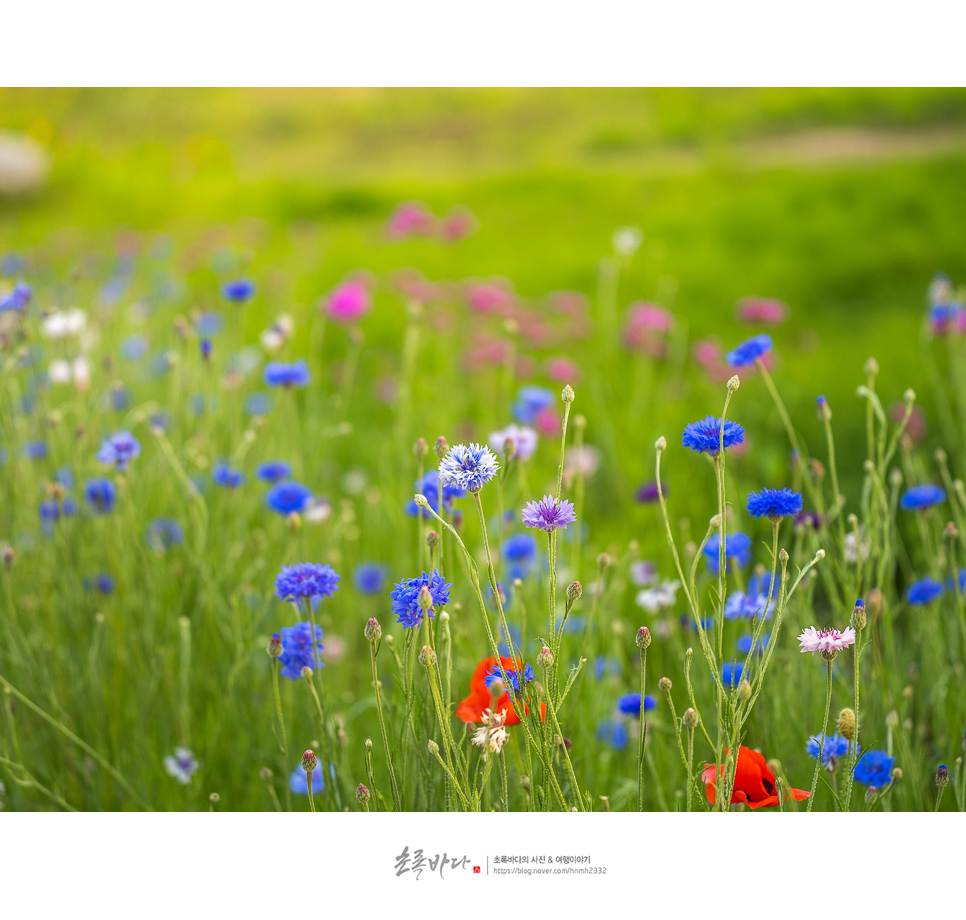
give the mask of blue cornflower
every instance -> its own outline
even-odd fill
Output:
[[[123,472],[127,469],[129,462],[140,454],[141,448],[139,443],[128,431],[122,430],[112,435],[103,442],[96,456],[97,461],[105,464],[114,465],[118,470]]]
[[[684,613],[679,616],[679,623],[683,629],[698,631],[698,626],[692,614],[688,613]],[[701,619],[701,629],[706,632],[714,630],[714,619],[711,617],[705,617]]]
[[[499,464],[496,457],[487,445],[473,444],[455,444],[440,462],[439,469],[440,478],[444,486],[449,485],[471,492],[477,492],[494,477],[499,469]]]
[[[311,490],[300,483],[293,481],[285,481],[276,484],[266,493],[265,502],[271,509],[282,515],[286,515],[303,510],[313,496]]]
[[[966,569],[960,570],[958,580],[960,593],[966,592]],[[956,584],[953,578],[948,578],[945,583],[945,589],[952,592],[956,592]]]
[[[630,693],[622,696],[617,700],[617,710],[624,715],[640,716],[641,708],[641,693]],[[644,711],[649,711],[655,709],[657,704],[656,697],[649,695],[643,696],[644,706]]]
[[[523,425],[533,425],[540,413],[554,404],[557,397],[551,390],[536,386],[522,387],[518,392],[517,399],[511,406],[512,413],[517,422]]]
[[[516,670],[511,667],[503,667],[507,677],[511,685],[510,689],[515,697],[521,697],[527,685],[536,678],[530,663],[526,663],[522,670],[522,679],[520,670]],[[484,679],[485,686],[490,690],[495,683],[503,683],[503,676],[499,666],[495,665],[489,669]]]
[[[751,540],[746,534],[735,532],[726,535],[725,544],[726,567],[730,568],[732,562],[743,567],[750,562],[750,554]],[[709,571],[717,574],[719,566],[719,552],[721,539],[719,534],[719,539],[715,541],[708,540],[702,548],[702,553],[707,559]]]
[[[282,653],[278,660],[281,666],[280,675],[292,680],[300,679],[303,667],[309,667],[314,670],[324,664],[318,659],[324,650],[322,628],[316,624],[314,632],[315,642],[312,642],[312,623],[302,622],[281,629]]]
[[[224,317],[220,312],[210,311],[199,314],[195,321],[195,328],[199,335],[208,337],[217,334],[221,332],[224,324]]]
[[[417,479],[414,484],[415,492],[425,496],[430,506],[437,513],[441,515],[439,497],[439,484],[440,476],[437,471],[428,471],[421,480]],[[443,507],[448,513],[453,511],[453,501],[466,496],[466,490],[445,482],[443,488]],[[416,505],[415,500],[410,500],[405,507],[406,514],[413,516],[420,514],[426,519],[432,518],[430,512]]]
[[[114,579],[109,575],[105,573],[99,573],[95,576],[85,578],[83,582],[84,590],[91,591],[97,590],[99,593],[107,595],[113,593],[115,586]]]
[[[60,503],[55,499],[50,499],[41,502],[39,506],[39,511],[42,521],[53,522],[59,520],[61,514]]]
[[[925,484],[912,487],[903,494],[899,502],[900,507],[907,510],[916,510],[928,508],[943,502],[946,498],[946,491],[938,485],[930,484]]]
[[[308,795],[308,775],[300,763],[290,775],[289,786],[292,792],[299,795]],[[312,789],[313,795],[319,795],[324,789],[324,780],[321,766],[317,766],[312,773]]]
[[[207,338],[203,338],[200,343],[200,351],[202,359],[206,361],[210,360],[213,348],[211,340]]]
[[[270,461],[260,464],[256,469],[256,474],[257,478],[265,482],[274,483],[281,481],[291,475],[292,470],[290,464],[284,461]]]
[[[779,592],[780,584],[780,579],[776,578],[775,583],[771,584],[771,572],[763,571],[762,572],[754,574],[748,579],[747,588],[749,594],[762,594],[766,595],[770,594],[771,598],[776,598]],[[771,585],[771,591],[768,590],[770,583]]]
[[[760,334],[738,345],[735,349],[726,354],[726,359],[733,367],[738,368],[752,364],[763,355],[771,350],[773,346],[771,338],[766,334]]]
[[[275,582],[275,594],[280,600],[298,602],[302,599],[320,597],[331,597],[338,588],[340,577],[330,566],[314,563],[299,563],[293,566],[283,566]]]
[[[183,543],[184,537],[183,531],[179,523],[172,519],[158,517],[151,521],[147,529],[146,538],[150,547],[159,552]]]
[[[48,449],[46,442],[42,441],[35,441],[33,442],[28,442],[23,445],[22,451],[24,456],[29,459],[43,459],[47,457]]]
[[[123,358],[130,361],[136,361],[141,359],[148,353],[150,346],[146,338],[140,335],[136,335],[128,338],[123,341],[120,346],[120,351]]]
[[[746,655],[752,650],[753,637],[747,634],[740,637],[736,645],[739,652]],[[770,634],[759,639],[755,645],[755,654],[762,654],[767,648],[770,642]]]
[[[843,736],[836,734],[831,736],[826,735],[822,747],[822,763],[828,770],[834,770],[839,760],[848,754],[849,746],[849,740]],[[822,735],[818,734],[809,737],[805,749],[809,756],[814,759],[818,758]]]
[[[531,533],[520,533],[506,539],[503,544],[503,557],[509,563],[508,570],[508,576],[512,579],[519,578],[523,579],[528,575],[532,567],[536,563],[538,549],[536,539]]]
[[[420,590],[424,586],[429,589],[433,604],[428,611],[430,618],[434,618],[435,608],[445,605],[449,600],[449,595],[452,585],[447,583],[435,568],[432,574],[424,572],[418,577],[404,579],[396,585],[390,595],[392,613],[397,615],[397,621],[407,628],[419,628],[423,618],[423,611],[418,602]]]
[[[12,291],[4,297],[0,298],[0,313],[8,311],[22,311],[29,305],[32,295],[32,287],[26,283],[21,281],[16,283]]]
[[[275,387],[281,386],[287,389],[296,386],[306,386],[311,380],[307,365],[304,359],[300,359],[290,364],[279,362],[269,362],[265,367],[263,373],[264,384]]]
[[[251,417],[266,416],[271,408],[272,402],[272,397],[270,393],[262,391],[257,391],[248,395],[245,400],[243,406],[246,416]]]
[[[741,618],[752,619],[763,616],[765,620],[770,618],[776,605],[776,601],[763,594],[746,593],[739,591],[735,591],[727,596],[724,611],[724,618],[731,620]]]
[[[96,477],[87,481],[84,492],[85,499],[97,513],[106,514],[113,510],[116,498],[116,488],[111,480],[101,477]]]
[[[891,774],[895,758],[887,755],[885,751],[875,750],[868,750],[857,762],[854,773],[855,780],[870,787],[878,789],[888,785],[891,781]]]
[[[242,303],[251,298],[255,291],[255,285],[253,281],[246,279],[236,279],[223,285],[222,292],[225,298],[236,303]]]
[[[929,577],[926,577],[912,584],[908,590],[907,595],[907,600],[910,604],[917,605],[923,605],[931,602],[940,596],[943,592],[943,587],[942,583]]]
[[[354,582],[358,591],[363,594],[375,594],[380,592],[383,588],[387,574],[385,566],[369,562],[363,562],[358,565],[353,574]]]
[[[244,479],[243,473],[239,470],[232,469],[225,461],[218,461],[214,466],[212,472],[212,479],[217,485],[228,488],[234,489],[241,485]]]
[[[506,631],[501,628],[501,633],[500,640],[498,647],[499,652],[502,657],[511,657],[510,649]],[[509,636],[515,648],[519,650],[522,646],[522,635],[519,629],[515,626],[509,624]]]
[[[722,667],[722,682],[725,687],[735,687],[741,682],[743,675],[743,664],[736,662],[725,662]]]
[[[803,504],[802,495],[787,488],[775,489],[764,488],[758,493],[753,492],[748,495],[747,510],[751,516],[757,518],[766,517],[773,522],[787,516],[794,517],[801,512]]]
[[[62,511],[65,517],[72,517],[76,512],[76,503],[71,497],[65,497],[62,502]]]
[[[600,655],[595,659],[595,679],[599,681],[606,676],[619,676],[622,670],[620,663],[615,657]]]
[[[75,481],[74,474],[70,467],[62,467],[55,472],[53,477],[54,481],[60,484],[66,489],[73,489]]]
[[[130,406],[131,400],[129,391],[122,385],[119,384],[112,387],[110,393],[110,400],[112,408],[118,412],[126,410]]]
[[[683,446],[688,447],[693,451],[702,452],[715,457],[720,453],[722,431],[720,418],[708,416],[704,419],[687,425],[684,430],[682,437]],[[730,419],[726,419],[724,425],[724,449],[728,448],[743,442],[745,432],[743,427]]]
[[[602,743],[608,744],[617,750],[622,750],[627,746],[628,740],[628,736],[627,727],[623,719],[608,719],[600,722],[597,727],[596,736],[598,741]]]

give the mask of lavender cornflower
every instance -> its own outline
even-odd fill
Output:
[[[128,431],[122,430],[104,440],[96,456],[97,460],[105,464],[114,465],[118,470],[123,472],[127,469],[129,462],[140,454],[141,448],[139,443]]]
[[[288,515],[294,512],[301,512],[313,496],[311,490],[300,483],[293,481],[284,481],[276,484],[266,493],[265,500],[267,506],[281,515]]]
[[[760,334],[738,345],[735,349],[725,354],[726,359],[733,367],[738,368],[752,364],[763,355],[771,350],[773,346],[771,338],[766,334]]]
[[[527,685],[536,678],[530,663],[526,663],[520,672],[512,667],[503,667],[511,686],[509,690],[518,698],[522,696]],[[485,686],[492,691],[494,683],[504,684],[503,675],[499,666],[494,665],[489,670],[484,679]]]
[[[576,521],[576,516],[573,503],[562,499],[556,499],[548,494],[538,501],[531,501],[524,508],[522,512],[522,519],[525,526],[529,528],[534,527],[546,532],[550,532],[560,529],[566,529],[567,525]]]
[[[299,387],[306,386],[311,379],[305,359],[300,359],[290,365],[282,362],[269,362],[265,367],[263,373],[263,380],[266,385],[274,387],[280,386],[289,389],[295,386]]]
[[[147,531],[146,538],[149,545],[153,549],[160,552],[168,549],[173,546],[182,544],[184,537],[182,528],[177,521],[165,518],[156,518],[150,524]]]
[[[833,658],[840,651],[855,643],[855,631],[852,627],[848,627],[842,632],[834,628],[828,628],[817,630],[813,627],[805,627],[799,637],[802,653],[809,652],[813,654],[819,652],[827,659]]]
[[[922,605],[930,603],[940,596],[943,592],[943,587],[942,583],[929,577],[925,577],[911,585],[907,592],[907,602],[914,605]]]
[[[308,667],[314,670],[325,665],[319,659],[324,650],[322,628],[316,624],[314,632],[315,642],[312,642],[313,631],[311,622],[302,622],[281,629],[282,645],[282,653],[278,660],[281,666],[280,672],[282,676],[292,680],[301,679],[303,667]]]
[[[42,441],[35,441],[33,442],[28,442],[23,445],[22,451],[24,456],[29,459],[43,459],[47,457],[48,449],[46,442]]]
[[[212,472],[212,478],[215,483],[220,486],[234,489],[241,485],[244,479],[243,473],[239,470],[232,469],[225,461],[219,461],[214,466]]]
[[[193,775],[199,769],[199,764],[190,750],[182,747],[175,747],[173,756],[166,756],[163,761],[166,772],[184,785],[188,785]]]
[[[888,756],[886,752],[879,750],[868,750],[857,762],[854,773],[855,780],[872,788],[882,788],[890,784],[892,777],[892,770],[895,758]]]
[[[705,419],[686,425],[682,437],[682,444],[694,451],[705,453],[713,457],[719,454],[721,447],[722,428],[721,419],[708,415]],[[724,437],[723,448],[727,449],[743,442],[745,432],[743,427],[730,419],[726,419],[724,425]]]
[[[492,433],[489,438],[489,442],[495,445],[501,455],[505,453],[504,447],[508,439],[513,442],[513,449],[508,458],[526,461],[531,458],[536,449],[538,441],[537,432],[531,427],[512,424],[503,429]]]
[[[803,502],[802,495],[787,488],[775,489],[766,488],[757,493],[753,492],[748,495],[747,510],[751,516],[757,518],[765,517],[775,522],[786,516],[793,517],[798,515],[802,510]]]
[[[314,563],[299,563],[291,567],[283,566],[275,581],[275,594],[281,601],[291,601],[297,603],[304,599],[331,597],[338,588],[340,577],[330,566]]]
[[[621,714],[639,717],[641,710],[641,702],[642,698],[640,693],[630,693],[621,696],[617,701],[617,709]],[[657,705],[657,701],[655,697],[651,695],[647,695],[643,696],[644,711],[649,711],[655,709]]]
[[[735,532],[726,535],[725,544],[726,568],[730,570],[732,563],[742,567],[750,562],[751,539],[745,533]],[[709,571],[713,574],[718,573],[719,563],[719,552],[721,541],[720,535],[716,541],[708,540],[702,548],[702,554],[706,557]]]
[[[103,514],[110,513],[113,509],[116,498],[116,488],[111,480],[100,477],[90,479],[86,484],[84,492],[85,499],[97,513]]]
[[[390,595],[392,613],[397,616],[397,621],[407,628],[418,628],[422,623],[423,611],[418,602],[421,587],[428,587],[432,601],[432,605],[427,612],[430,618],[434,618],[435,609],[448,603],[452,584],[446,584],[445,580],[435,568],[432,574],[423,572],[421,576],[403,579],[396,585]]]
[[[439,472],[443,485],[451,485],[469,492],[479,492],[496,474],[499,469],[499,464],[496,457],[487,445],[474,444],[455,444],[440,462]]]
[[[258,479],[270,483],[274,483],[279,482],[291,475],[292,469],[290,464],[284,461],[270,461],[260,464],[256,469],[256,475]]]
[[[943,502],[946,498],[946,491],[936,484],[925,484],[912,487],[903,494],[899,502],[900,507],[906,510],[913,510],[926,509]]]
[[[253,281],[246,279],[236,279],[223,285],[222,290],[223,296],[230,301],[238,303],[243,303],[252,297],[255,291],[255,285]]]
[[[847,755],[849,748],[849,740],[843,736],[837,734],[830,736],[825,735],[823,740],[823,734],[818,734],[809,737],[805,747],[807,754],[814,759],[818,759],[820,747],[822,755],[822,764],[831,772],[837,768],[838,761]]]

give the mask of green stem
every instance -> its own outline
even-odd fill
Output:
[[[827,694],[825,712],[820,740],[817,760],[812,782],[807,810],[809,813],[812,809],[817,788],[819,772],[822,768],[822,764],[824,745],[828,724],[830,710],[832,690],[832,660],[827,660]]]

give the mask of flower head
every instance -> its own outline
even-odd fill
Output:
[[[635,494],[635,498],[639,503],[646,504],[657,502],[662,491],[666,498],[668,494],[668,488],[662,484],[660,490],[657,482],[652,480],[646,482],[639,487]]]
[[[276,484],[266,493],[265,502],[268,507],[282,515],[288,515],[294,512],[302,512],[313,496],[311,490],[300,483],[293,481],[284,481]]]
[[[776,792],[776,780],[763,755],[744,746],[740,746],[736,764],[731,803],[744,803],[750,808],[773,807],[779,804],[779,797]],[[715,773],[715,764],[706,764],[702,777],[706,785],[706,794],[709,802],[714,804],[716,800]],[[808,798],[810,793],[803,790],[787,788],[787,797],[800,801]],[[722,773],[725,768],[723,763],[721,767]]]
[[[414,487],[416,492],[425,496],[431,508],[438,514],[443,514],[440,509],[439,490],[440,475],[437,471],[431,470],[425,474],[421,480],[416,480]],[[445,511],[452,512],[454,507],[454,500],[466,497],[466,490],[453,485],[444,483],[442,493],[442,506]],[[433,517],[427,509],[418,507],[413,499],[405,505],[405,512],[411,516],[419,514],[427,520]]]
[[[510,408],[514,417],[520,424],[529,426],[534,424],[542,413],[556,404],[556,394],[548,389],[536,386],[528,386],[520,389],[517,395],[517,399]]]
[[[299,359],[291,364],[275,361],[267,363],[262,374],[265,385],[275,387],[281,386],[287,389],[305,386],[309,383],[311,379],[305,359]]]
[[[930,484],[925,484],[912,487],[903,494],[899,503],[900,507],[907,510],[914,510],[925,509],[941,503],[946,500],[946,491],[938,485]]]
[[[507,711],[495,712],[488,708],[481,714],[481,725],[475,733],[472,739],[472,743],[482,748],[482,756],[484,761],[489,753],[499,754],[510,735],[506,729]]]
[[[940,596],[943,592],[943,584],[940,582],[929,577],[925,577],[911,585],[907,592],[907,602],[914,605],[922,605],[930,603]]]
[[[138,456],[141,450],[139,442],[128,432],[122,430],[104,440],[95,458],[102,463],[112,465],[122,472],[126,470],[130,461]]]
[[[282,653],[278,660],[281,666],[281,675],[292,680],[301,679],[303,667],[308,667],[314,670],[323,665],[318,659],[324,650],[322,628],[316,624],[314,634],[315,642],[312,641],[313,632],[311,622],[302,622],[281,629]]]
[[[730,620],[742,618],[754,619],[759,616],[769,620],[776,605],[776,601],[761,593],[734,591],[727,596],[724,611],[724,617]]]
[[[770,489],[766,488],[757,493],[753,492],[748,495],[747,510],[751,516],[757,518],[765,517],[771,520],[776,521],[787,516],[796,517],[802,510],[803,502],[802,495],[787,488],[777,489]]]
[[[743,664],[736,662],[724,662],[722,666],[722,684],[726,687],[734,688],[740,683],[744,675],[744,668]]]
[[[193,775],[199,769],[199,764],[189,749],[178,747],[174,749],[174,754],[164,757],[164,764],[166,772],[185,786],[189,783]]]
[[[621,696],[617,701],[617,709],[621,714],[635,716],[640,716],[641,710],[641,702],[642,698],[640,693],[630,693]],[[657,705],[656,697],[646,694],[643,698],[644,707],[644,711],[649,711],[655,709]]]
[[[556,499],[548,494],[538,501],[531,501],[524,508],[522,514],[523,523],[529,528],[534,527],[547,532],[551,532],[558,529],[566,529],[567,525],[576,521],[576,516],[573,503],[566,500]]]
[[[222,290],[223,296],[230,301],[238,303],[243,303],[252,297],[255,291],[255,285],[253,281],[246,279],[236,279],[223,285]]]
[[[455,444],[440,462],[439,472],[443,485],[450,485],[471,492],[477,492],[494,477],[499,469],[499,464],[496,457],[487,445],[474,444]]]
[[[535,451],[538,443],[538,436],[536,431],[531,427],[512,424],[503,429],[492,433],[489,437],[489,443],[493,444],[501,456],[504,452],[504,446],[508,439],[513,441],[513,449],[509,457],[524,461],[529,460]]]
[[[752,364],[763,355],[771,350],[773,346],[771,338],[766,334],[760,334],[739,345],[725,356],[729,364],[733,367],[738,368]]]
[[[530,663],[526,663],[521,670],[512,665],[503,667],[503,672],[499,666],[495,664],[488,671],[484,679],[484,684],[488,690],[493,690],[495,683],[504,684],[503,673],[506,673],[506,679],[511,683],[509,689],[516,698],[521,698],[527,685],[536,678]]]
[[[269,461],[259,465],[256,469],[256,477],[264,482],[275,483],[287,478],[292,472],[291,465],[284,461]]]
[[[99,514],[110,513],[113,509],[116,498],[116,488],[111,480],[100,477],[89,479],[85,486],[84,496],[89,505]]]
[[[483,659],[476,666],[470,682],[470,691],[467,697],[461,701],[455,712],[456,717],[468,723],[481,722],[485,711],[489,709],[494,712],[506,714],[505,724],[509,726],[516,725],[521,721],[509,693],[504,690],[493,706],[493,694],[487,683],[487,677],[495,666],[499,672],[498,661],[508,673],[518,667],[519,663],[508,657],[495,658],[491,656]],[[541,717],[545,715],[545,704],[540,703]],[[501,686],[491,682],[494,690],[499,690]],[[527,711],[526,705],[523,704],[524,715]]]
[[[354,583],[359,592],[365,594],[375,594],[380,592],[383,588],[387,573],[385,566],[369,562],[362,562],[355,568],[353,575]]]
[[[446,583],[444,577],[435,569],[431,574],[424,572],[418,577],[404,579],[396,585],[390,595],[391,610],[397,617],[397,621],[406,628],[417,628],[421,625],[424,612],[419,603],[420,590],[424,587],[428,588],[433,605],[427,611],[430,618],[434,618],[435,608],[444,606],[449,600],[449,595],[452,585]]]
[[[889,785],[895,758],[888,756],[886,752],[879,750],[868,750],[857,762],[854,773],[854,779],[859,782],[872,788],[879,789]]]
[[[291,601],[297,603],[303,599],[331,597],[338,588],[340,577],[330,566],[314,563],[299,563],[290,567],[283,566],[275,581],[275,594],[281,601]]]
[[[239,470],[233,469],[225,461],[219,461],[213,466],[212,473],[212,478],[215,483],[220,486],[233,489],[241,485],[244,479],[243,473]]]
[[[749,323],[760,323],[768,325],[780,325],[785,319],[788,312],[787,305],[782,301],[773,298],[757,297],[745,297],[738,301],[735,309],[739,320]]]
[[[809,756],[818,760],[820,746],[822,755],[822,764],[830,771],[835,771],[839,760],[847,755],[849,750],[849,739],[841,735],[824,736],[824,744],[822,740],[824,735],[818,734],[809,737],[805,749]]]
[[[722,430],[721,419],[708,415],[704,420],[688,424],[685,428],[682,437],[682,444],[694,451],[705,453],[711,456],[717,456],[722,448]],[[727,418],[724,423],[723,442],[724,450],[743,442],[745,432],[743,426]]]
[[[149,525],[146,536],[148,544],[157,551],[163,551],[182,543],[184,538],[183,530],[177,521],[166,518],[155,518]]]
[[[360,279],[350,279],[339,285],[331,291],[324,303],[323,309],[333,320],[343,323],[353,323],[361,319],[371,309],[371,298],[367,285]]]
[[[834,657],[837,653],[854,644],[855,640],[855,631],[852,627],[848,627],[842,632],[834,628],[828,628],[817,630],[813,627],[806,627],[798,637],[801,647],[801,652],[821,653],[826,658]]]
[[[726,535],[725,544],[726,569],[730,569],[732,563],[742,567],[748,564],[751,558],[750,550],[751,546],[751,540],[745,533],[735,532]],[[708,540],[702,548],[702,554],[706,557],[709,569],[713,574],[718,572],[720,562],[719,555],[721,540],[720,534],[716,541]]]
[[[675,604],[676,591],[681,586],[678,580],[668,580],[652,586],[644,588],[636,594],[635,603],[649,613],[654,613],[671,608]]]

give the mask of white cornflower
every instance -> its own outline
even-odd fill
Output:
[[[482,714],[481,718],[482,724],[477,730],[472,739],[472,743],[482,748],[482,756],[485,761],[489,752],[499,754],[509,737],[505,724],[507,711],[494,713],[489,707]]]

